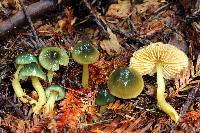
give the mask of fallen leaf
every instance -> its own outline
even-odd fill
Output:
[[[110,5],[106,14],[107,17],[120,18],[120,19],[127,18],[131,11],[131,5],[130,0],[125,0],[123,1],[119,0],[117,4],[114,4]]]
[[[112,33],[111,29],[109,27],[107,30],[109,34],[109,38],[111,39],[106,39],[100,42],[100,45],[104,51],[105,49],[106,51],[109,55],[119,54],[121,52],[122,48],[117,39],[116,35]]]

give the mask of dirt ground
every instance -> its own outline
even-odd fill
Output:
[[[140,133],[147,132],[159,133],[163,132],[166,133],[170,132],[177,133],[200,132],[200,113],[199,101],[200,93],[199,89],[200,77],[200,0],[105,0],[23,0],[1,0],[0,3],[0,112],[0,132],[5,133],[25,133],[29,132],[38,133],[44,132],[97,133]],[[96,105],[95,100],[97,95],[103,91],[108,91],[107,83],[109,76],[113,70],[122,67],[128,67],[132,56],[135,51],[156,42],[161,42],[175,46],[183,51],[189,57],[189,67],[175,78],[165,80],[166,87],[165,96],[166,100],[174,107],[180,116],[180,121],[176,123],[165,113],[158,107],[156,97],[156,91],[157,87],[156,78],[156,74],[152,75],[143,75],[144,83],[144,88],[141,94],[137,98],[127,99],[122,99],[115,97],[115,100],[103,106]],[[54,76],[52,84],[57,84],[65,88],[66,94],[65,99],[56,102],[54,113],[46,117],[44,107],[37,116],[33,114],[31,105],[23,103],[16,97],[11,83],[17,68],[15,61],[16,56],[23,52],[29,52],[38,57],[41,49],[49,46],[53,46],[66,49],[69,58],[69,62],[68,66],[61,66]],[[71,53],[76,43],[82,41],[91,43],[100,51],[100,56],[97,62],[89,65],[89,88],[83,88],[81,84],[82,70],[82,65],[79,64],[72,58]],[[27,79],[19,82],[28,95],[37,101],[38,95],[32,86],[31,80]],[[41,80],[41,83],[44,88],[48,88],[49,82]],[[28,14],[25,16],[23,11],[24,7]]]

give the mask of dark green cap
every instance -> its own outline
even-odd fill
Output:
[[[96,62],[99,58],[99,52],[92,44],[85,42],[81,42],[83,43],[77,43],[73,49],[72,54],[72,58],[75,60],[80,64],[92,64]]]
[[[38,77],[44,80],[46,80],[46,76],[44,72],[42,71],[41,67],[39,67],[36,63],[33,63],[29,64],[24,65],[24,67],[20,70],[19,75],[20,79],[25,79],[30,76],[33,76]]]
[[[111,94],[110,93],[108,90],[100,90],[98,93],[96,98],[95,101],[97,105],[102,106],[114,101],[115,97]]]
[[[65,89],[62,87],[58,85],[50,85],[46,90],[46,96],[49,97],[50,96],[52,91],[59,93],[58,94],[56,101],[63,99],[64,99],[65,95]]]
[[[38,62],[36,57],[30,53],[28,52],[24,52],[20,54],[16,57],[16,61],[15,59],[16,64],[23,64],[21,65],[25,64],[29,64],[33,62],[37,63]]]
[[[43,67],[48,70],[55,71],[59,70],[59,65],[67,66],[69,62],[69,58],[67,54],[65,49],[61,48],[53,47],[45,47],[47,48],[43,48],[39,56],[39,61],[42,67]]]

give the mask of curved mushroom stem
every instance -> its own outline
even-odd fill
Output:
[[[43,87],[40,82],[38,78],[39,77],[32,76],[31,78],[33,87],[34,87],[37,92],[39,97],[38,101],[34,107],[33,106],[33,110],[34,114],[38,114],[43,105],[45,104],[47,100],[46,99],[45,91],[44,91]]]
[[[51,83],[53,78],[54,72],[50,70],[48,70],[47,77],[49,81],[50,85]]]
[[[84,88],[88,88],[88,83],[89,75],[88,64],[83,64],[82,78],[82,85]]]
[[[18,66],[17,70],[14,75],[14,79],[12,81],[12,85],[16,95],[23,103],[28,103],[28,101],[31,105],[35,103],[36,103],[36,101],[27,95],[26,94],[23,90],[21,86],[19,76],[19,72],[23,67],[23,65],[19,65],[19,68]]]
[[[164,96],[165,88],[165,84],[163,74],[162,67],[159,63],[157,66],[157,86],[158,84],[157,93],[157,100],[159,107],[160,105],[161,110],[162,110],[170,116],[172,120],[173,120],[177,123],[179,119],[179,116],[175,109],[168,103],[166,101]]]
[[[47,115],[52,115],[53,114],[53,110],[55,105],[55,102],[57,98],[58,94],[57,92],[53,91],[50,95],[47,102],[45,106],[45,110]]]

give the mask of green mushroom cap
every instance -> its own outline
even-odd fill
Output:
[[[98,94],[97,95],[96,100],[95,98],[95,103],[100,106],[102,106],[114,101],[115,97],[111,94],[110,93],[108,90],[100,90]]]
[[[92,64],[96,62],[99,58],[99,52],[92,44],[85,42],[80,42],[82,43],[77,43],[73,49],[72,54],[73,59],[75,60],[80,64]]]
[[[15,59],[16,64],[23,64],[21,65],[25,64],[28,64],[33,62],[37,63],[38,62],[36,57],[30,53],[28,52],[24,52],[20,54],[16,57],[16,61]]]
[[[55,71],[59,70],[59,65],[67,66],[69,62],[69,58],[67,54],[65,49],[61,48],[53,47],[45,47],[47,48],[43,48],[39,56],[39,61],[42,67],[43,67],[48,70]]]
[[[138,72],[133,69],[127,68],[123,67],[125,68],[119,68],[113,71],[109,77],[108,83],[108,87],[110,91],[111,94],[117,97],[124,99],[129,99],[137,97],[142,91],[144,86],[144,82],[142,77]]]
[[[64,99],[65,95],[65,89],[64,88],[57,85],[50,85],[46,90],[46,96],[49,97],[50,96],[52,91],[59,93],[58,94],[57,99],[56,97],[56,101],[63,99]]]
[[[38,77],[44,80],[46,80],[46,76],[44,72],[42,71],[41,67],[40,67],[35,63],[30,63],[32,64],[27,64],[20,70],[19,75],[20,79],[25,79],[30,76],[33,76]]]

